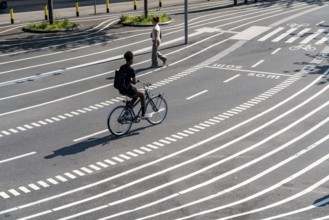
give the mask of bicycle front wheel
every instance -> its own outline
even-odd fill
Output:
[[[132,125],[132,121],[133,117],[132,112],[124,106],[117,106],[109,113],[107,121],[108,128],[110,132],[114,135],[119,136],[125,135],[130,129]]]
[[[168,111],[168,108],[167,103],[163,97],[159,95],[159,96],[152,97],[146,106],[146,113],[150,115],[151,117],[147,119],[149,123],[153,124],[155,124],[153,125],[162,123],[166,116]]]

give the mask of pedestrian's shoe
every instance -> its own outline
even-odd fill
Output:
[[[163,61],[163,67],[165,65],[167,61],[167,57],[165,57]]]
[[[151,114],[144,114],[146,115],[142,115],[141,118],[142,120],[146,120],[152,117]]]

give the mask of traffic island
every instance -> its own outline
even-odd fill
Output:
[[[53,24],[49,24],[49,22],[45,21],[37,23],[28,24],[27,26],[23,27],[23,31],[27,32],[38,33],[46,33],[65,32],[77,30],[79,29],[79,24],[76,24],[78,23],[68,21],[68,19],[64,19],[62,20],[55,20]]]
[[[150,13],[146,19],[144,15],[130,16],[126,15],[122,15],[120,18],[120,22],[122,25],[129,26],[138,26],[142,27],[147,26],[152,26],[152,19],[155,17],[159,17],[160,19],[160,20],[159,24],[162,25],[170,24],[173,20],[173,19],[165,14],[159,15],[151,14]]]

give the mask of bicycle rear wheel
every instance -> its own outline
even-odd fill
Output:
[[[124,106],[117,106],[109,113],[107,121],[108,128],[110,132],[114,135],[119,136],[125,135],[130,129],[132,125],[133,114],[132,113],[129,109]]]
[[[160,95],[158,96],[152,97],[150,101],[147,103],[146,108],[146,113],[151,115],[151,117],[147,119],[149,123],[154,124],[160,124],[165,118],[167,114],[168,110],[168,108],[166,100]]]

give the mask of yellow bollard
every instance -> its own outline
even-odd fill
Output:
[[[14,9],[12,8],[10,8],[10,12],[11,24],[14,24]]]
[[[76,16],[79,17],[79,4],[77,0],[76,3]]]
[[[108,14],[109,12],[109,0],[106,0],[106,10]]]
[[[44,7],[45,20],[48,20],[48,13],[47,4],[45,4]]]
[[[134,10],[137,10],[137,5],[136,0],[134,0]]]
[[[162,0],[159,0],[159,7],[162,7]]]

